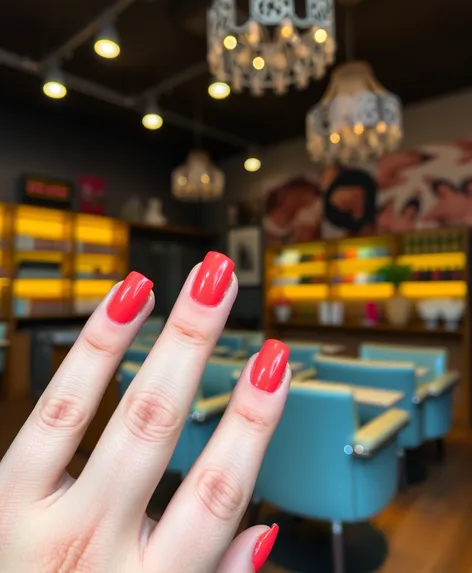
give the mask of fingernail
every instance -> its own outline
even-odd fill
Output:
[[[272,339],[268,339],[263,345],[253,365],[250,377],[251,383],[256,387],[267,392],[274,392],[279,387],[286,368],[289,356],[290,350],[288,346],[282,342]]]
[[[151,281],[141,274],[133,271],[125,279],[109,303],[107,313],[110,319],[116,322],[123,324],[127,323],[134,319],[143,308],[147,301],[150,293],[154,285]]]
[[[211,251],[207,253],[202,263],[192,286],[191,293],[192,298],[200,304],[207,306],[216,306],[221,302],[229,286],[234,268],[234,262],[226,256],[220,253]]]
[[[255,573],[257,573],[267,560],[274,545],[279,531],[279,528],[277,524],[273,524],[272,527],[261,535],[256,543],[253,554],[252,561]]]

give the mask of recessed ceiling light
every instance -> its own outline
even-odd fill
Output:
[[[229,96],[231,92],[231,88],[227,83],[223,82],[213,82],[208,88],[208,92],[211,97],[215,99],[224,99]]]

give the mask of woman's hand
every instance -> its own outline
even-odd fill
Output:
[[[259,354],[248,361],[219,427],[184,481],[157,525],[145,516],[146,506],[170,459],[212,349],[223,328],[238,290],[232,261],[219,253],[209,253],[202,264],[191,272],[162,333],[118,407],[80,477],[75,482],[63,471],[73,456],[116,368],[153,306],[152,282],[134,272],[121,284],[116,286],[91,317],[78,339],[0,464],[0,572],[7,573],[251,573],[261,566],[276,539],[277,528],[256,527],[246,531],[230,544],[250,499],[263,455],[281,414],[289,385],[288,348],[278,341],[267,341]]]

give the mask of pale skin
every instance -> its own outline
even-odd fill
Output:
[[[204,367],[223,328],[237,293],[237,282],[234,276],[223,301],[217,307],[205,307],[195,302],[189,294],[196,267],[188,277],[165,328],[118,407],[80,477],[75,481],[66,474],[65,469],[72,457],[126,348],[130,345],[154,305],[152,292],[141,314],[128,324],[114,323],[105,311],[116,286],[91,317],[77,342],[63,363],[0,464],[0,572],[6,573],[254,573],[251,558],[257,539],[268,529],[265,525],[251,528],[232,541],[250,498],[265,450],[281,415],[290,382],[288,366],[280,387],[273,393],[264,392],[250,384],[249,376],[254,357],[246,365],[217,431],[175,495],[158,524],[145,516],[147,504],[169,461],[190,407]]]

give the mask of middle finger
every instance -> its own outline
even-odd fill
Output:
[[[133,520],[140,524],[148,502],[171,457],[207,361],[214,345],[221,333],[237,293],[237,282],[233,274],[234,263],[223,254],[210,252],[202,263],[191,272],[180,294],[163,332],[127,391],[75,486],[77,503],[93,489],[95,499],[100,499],[100,510],[112,514],[116,523],[128,523]]]

